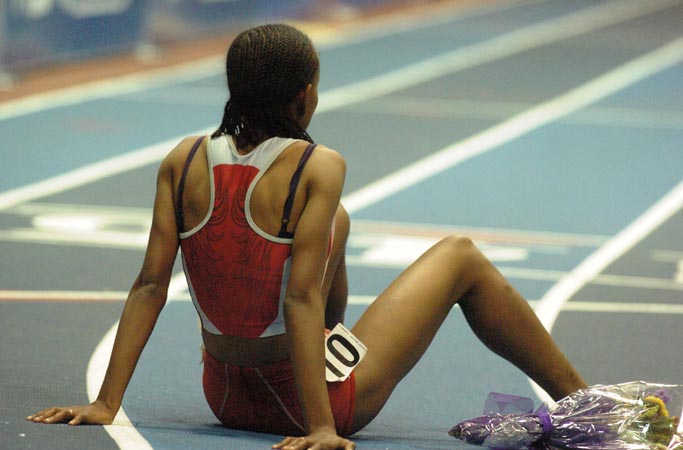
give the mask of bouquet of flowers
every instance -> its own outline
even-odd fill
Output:
[[[563,449],[594,450],[683,450],[683,425],[680,421],[680,416],[683,412],[683,386],[645,383],[641,381],[612,385],[596,385],[576,392],[562,399],[551,408],[543,407],[534,412],[500,414],[492,412],[480,417],[461,422],[450,430],[449,434],[468,443],[499,449],[520,449],[543,450]]]

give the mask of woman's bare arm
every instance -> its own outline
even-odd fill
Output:
[[[308,437],[300,439],[287,438],[274,447],[308,448],[318,444],[323,448],[354,448],[353,442],[337,437],[325,379],[324,344],[324,322],[325,308],[321,293],[321,287],[324,273],[331,227],[340,198],[345,174],[345,164],[342,157],[334,151],[324,148],[319,148],[309,162],[306,187],[307,201],[296,227],[292,251],[292,266],[284,305],[285,321],[293,366]]]
[[[131,289],[123,310],[107,371],[97,399],[89,405],[47,408],[26,418],[35,422],[50,423],[67,422],[72,425],[84,423],[103,424],[111,423],[120,407],[124,393],[132,375],[140,355],[153,329],[160,312],[165,303],[172,270],[178,248],[178,240],[173,200],[173,179],[172,162],[187,144],[183,142],[162,162],[157,179],[157,188],[151,230],[143,266]]]

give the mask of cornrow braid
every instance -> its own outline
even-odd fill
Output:
[[[284,24],[269,24],[250,29],[238,35],[229,48],[226,60],[226,72],[230,99],[226,102],[222,123],[211,137],[229,134],[234,135],[238,147],[256,145],[266,139],[274,136],[295,138],[313,142],[311,138],[291,116],[289,108],[296,95],[312,83],[319,66],[318,59],[311,41],[306,35],[295,28]]]

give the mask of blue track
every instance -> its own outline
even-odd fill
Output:
[[[565,276],[683,182],[683,51],[677,60],[575,111],[541,125],[352,212],[353,229],[349,247],[350,291],[359,302],[376,295],[398,274],[416,245],[453,232],[470,233],[527,299],[539,300]],[[545,43],[541,33],[537,45],[379,95],[320,112],[309,130],[317,141],[340,151],[348,161],[347,196],[429,155],[491,129],[682,37],[683,1],[661,8]],[[591,384],[643,380],[683,384],[677,343],[683,341],[680,320],[683,309],[683,215],[679,206],[574,294],[554,324],[553,335]],[[37,110],[0,119],[4,148],[0,198],[79,168],[215,126],[227,95],[219,64],[215,70],[182,82],[153,81],[131,93],[111,93],[82,101],[48,104]],[[42,223],[59,211],[104,218],[103,208],[117,212],[100,231],[116,231],[134,237],[146,232],[144,218],[150,212],[157,161],[46,195],[34,194],[0,210],[0,292],[127,291],[141,263],[144,246],[104,240],[98,243]],[[6,294],[0,303],[0,448],[119,448],[100,427],[45,427],[23,421],[23,417],[48,403],[62,404],[87,401],[84,372],[97,343],[120,315],[120,300],[76,301],[67,299],[48,301],[11,300]],[[537,398],[525,376],[487,350],[475,339],[458,310],[454,310],[423,360],[404,381],[378,418],[355,438],[360,449],[467,448],[445,434],[454,423],[480,414],[486,394],[492,390]],[[394,28],[370,29],[319,45],[322,67],[320,96],[380,77],[417,63],[546,22],[551,24],[589,8],[607,7],[619,12],[634,1],[547,0],[543,1],[484,3],[479,9],[457,10]],[[165,308],[122,404],[139,433],[156,449],[268,448],[278,437],[222,429],[211,414],[201,394],[197,319],[191,305],[184,294]],[[354,323],[366,305],[350,304],[347,322]],[[638,311],[599,309],[605,305],[640,304]],[[669,312],[651,313],[643,305],[666,305]],[[599,305],[592,313],[571,306]],[[401,244],[397,256],[386,249]]]

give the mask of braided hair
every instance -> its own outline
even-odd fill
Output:
[[[282,24],[271,24],[253,28],[243,32],[236,37],[228,51],[226,61],[226,73],[230,97],[225,106],[223,119],[219,128],[211,136],[215,138],[227,134],[234,135],[238,147],[257,145],[264,140],[274,136],[295,138],[313,142],[307,132],[291,117],[290,106],[295,97],[312,82],[319,67],[318,59],[311,41],[305,34],[293,27]]]

